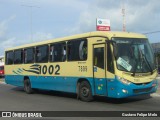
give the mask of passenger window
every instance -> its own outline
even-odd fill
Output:
[[[94,66],[96,66],[100,68],[104,69],[104,47],[99,47],[101,48],[94,48]]]
[[[36,47],[36,62],[40,63],[44,62],[48,62],[48,45],[43,45],[45,46],[40,46]]]
[[[23,62],[23,50],[15,50],[14,53],[14,64],[22,64]]]
[[[87,60],[87,40],[85,39],[78,39],[80,40],[76,40],[68,41],[67,46],[67,53],[68,61],[78,61]]]
[[[6,52],[6,65],[10,65],[13,64],[13,60],[14,56],[13,51],[8,51],[10,52]]]
[[[34,63],[34,59],[35,49],[33,48],[28,48],[24,50],[24,63]]]
[[[51,45],[50,48],[50,61],[53,62],[62,62],[66,61],[66,43],[64,42],[60,42],[62,43],[56,43]]]

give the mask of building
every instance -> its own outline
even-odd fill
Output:
[[[154,53],[160,53],[160,42],[158,43],[152,43],[152,48],[153,46]]]
[[[160,74],[160,42],[158,43],[152,43],[152,47],[156,57],[157,65],[159,72]]]

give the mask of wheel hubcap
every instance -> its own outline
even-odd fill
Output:
[[[83,87],[81,93],[84,97],[87,97],[89,94],[89,89],[85,87]]]

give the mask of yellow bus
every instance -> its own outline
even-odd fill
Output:
[[[123,98],[131,96],[154,93],[157,89],[158,83],[156,79],[157,75],[157,70],[155,64],[154,55],[151,47],[147,39],[144,35],[136,33],[124,32],[114,32],[96,31],[67,37],[44,41],[42,42],[26,45],[8,49],[5,52],[5,82],[12,85],[25,87],[23,88],[28,94],[33,92],[34,89],[39,89],[59,91],[68,92],[77,94],[77,98],[81,99],[83,101],[92,101],[94,96],[104,96],[114,98]]]

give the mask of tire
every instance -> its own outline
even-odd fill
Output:
[[[33,89],[31,88],[31,84],[29,79],[25,79],[24,82],[24,91],[28,94],[29,94],[33,93]]]
[[[92,92],[90,84],[86,81],[82,81],[80,84],[79,89],[79,96],[82,101],[89,102],[93,100]]]

